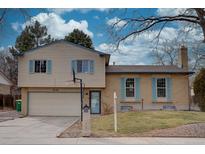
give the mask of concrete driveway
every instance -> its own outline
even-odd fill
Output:
[[[48,141],[48,145],[50,139],[56,139],[56,135],[63,131],[63,130],[74,122],[80,118],[78,117],[27,117],[23,118],[19,118],[2,122],[0,122],[0,144],[26,144],[25,140],[26,141],[32,141],[37,142],[34,144],[38,144],[38,140],[45,139]]]

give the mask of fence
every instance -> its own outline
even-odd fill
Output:
[[[11,96],[13,95],[4,95],[0,94],[0,108],[1,110],[8,109],[15,109],[16,105],[15,100],[16,102],[16,100],[21,98],[21,96],[19,95]]]

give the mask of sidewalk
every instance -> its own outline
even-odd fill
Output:
[[[205,138],[123,138],[125,137],[121,138],[13,138],[9,137],[11,138],[0,138],[0,144],[45,144],[70,144],[83,144],[88,145],[103,144],[101,145],[108,144],[110,145],[115,144],[130,144],[147,145],[151,144],[158,145],[162,144],[169,145],[173,145],[177,144],[182,145],[187,144],[192,145],[192,144],[196,145],[201,144],[205,144]]]

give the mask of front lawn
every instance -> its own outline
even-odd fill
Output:
[[[92,118],[91,126],[92,128],[92,133],[96,136],[118,136],[119,134],[123,135],[140,134],[147,132],[152,130],[169,128],[176,127],[182,125],[196,123],[204,123],[205,121],[205,113],[203,112],[199,112],[179,111],[141,111],[137,112],[132,112],[118,113],[118,133],[114,133],[113,126],[114,119],[113,114],[98,117]]]

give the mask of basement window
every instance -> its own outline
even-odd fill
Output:
[[[131,106],[121,106],[121,111],[124,112],[132,111],[133,109],[133,107]]]

